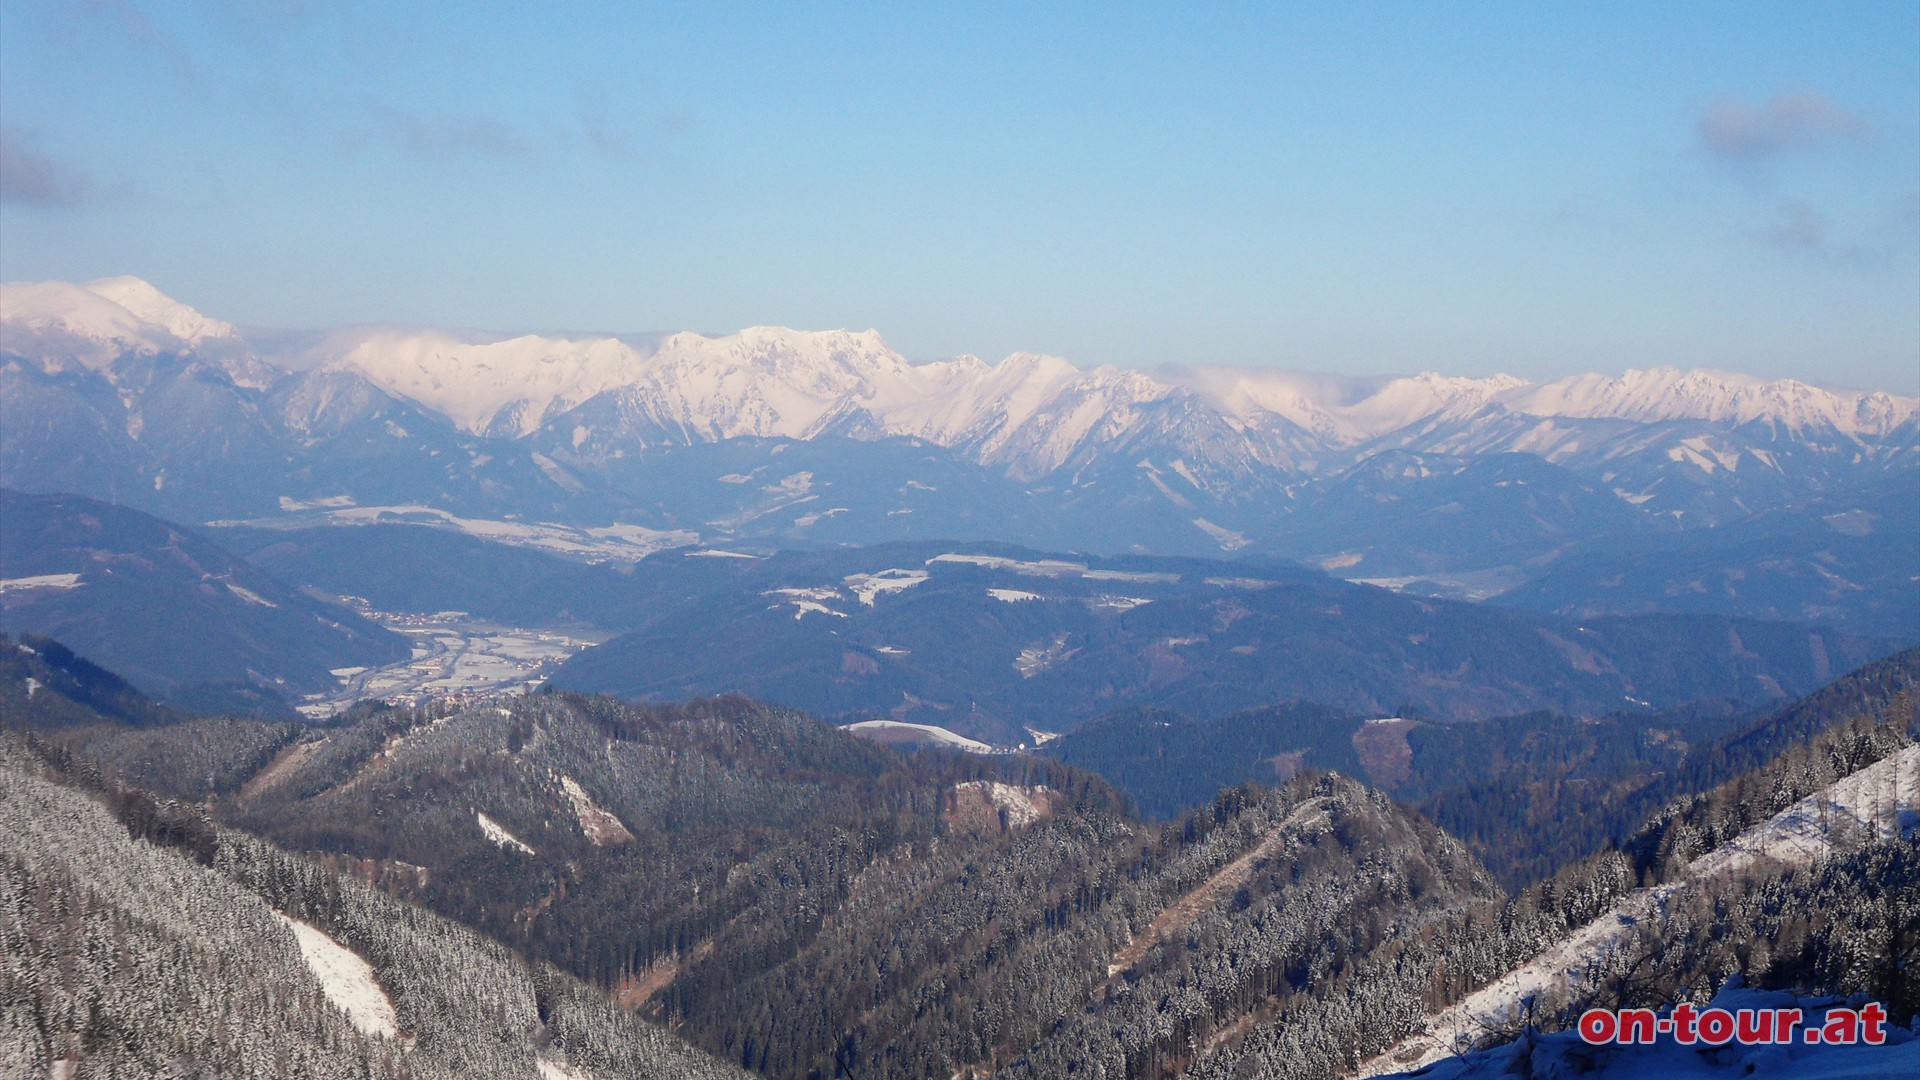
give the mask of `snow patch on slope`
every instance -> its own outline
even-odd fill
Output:
[[[633,835],[615,815],[597,806],[579,784],[569,776],[561,775],[559,781],[584,835],[595,846],[627,843],[634,839]]]
[[[391,1001],[375,979],[371,966],[358,955],[315,927],[281,914],[281,918],[294,933],[302,956],[329,1000],[346,1014],[355,1027],[364,1035],[394,1038],[398,1033],[397,1017]]]
[[[520,840],[484,813],[476,811],[476,820],[485,837],[504,850],[509,849],[516,850],[526,855],[531,856],[536,854],[534,849]]]
[[[919,741],[934,743],[976,753],[992,753],[993,747],[988,744],[962,736],[943,727],[889,720],[868,720],[845,725],[839,729],[855,735],[891,742],[888,736],[910,736]]]
[[[16,578],[0,579],[0,594],[17,591],[21,592],[38,589],[68,590],[79,587],[82,583],[80,573],[61,573],[28,576]]]

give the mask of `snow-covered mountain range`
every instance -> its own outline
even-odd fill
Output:
[[[0,481],[128,498],[138,488],[158,509],[253,518],[285,507],[419,505],[482,518],[527,515],[596,526],[623,521],[728,535],[759,530],[836,541],[845,534],[920,535],[912,514],[953,529],[954,513],[930,513],[925,495],[945,483],[971,489],[979,517],[1105,521],[1059,527],[1086,545],[1157,550],[1266,549],[1361,562],[1378,575],[1421,568],[1355,543],[1355,536],[1318,537],[1311,508],[1329,497],[1404,504],[1485,459],[1519,452],[1558,467],[1520,483],[1528,497],[1673,527],[1717,524],[1910,471],[1920,460],[1920,399],[1668,366],[1534,383],[1507,376],[1359,378],[1192,364],[1142,372],[1030,354],[911,363],[875,333],[756,327],[719,337],[481,336],[427,328],[351,328],[278,352],[128,276],[85,283],[46,282],[0,286],[0,335],[8,416]],[[1461,505],[1468,516],[1553,517],[1541,507],[1490,494],[1491,506]],[[788,468],[768,455],[808,446],[813,466]],[[856,495],[840,467],[855,457],[871,491]],[[666,477],[710,489],[696,498],[662,488]],[[1004,539],[1055,539],[1010,528]],[[671,456],[693,474],[657,466]]]

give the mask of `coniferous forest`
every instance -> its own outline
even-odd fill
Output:
[[[1511,735],[1492,756],[1452,725],[1410,723],[1394,733],[1412,753],[1386,775],[1369,731],[1338,712],[1296,706],[1217,722],[1120,715],[1068,738],[1052,755],[977,755],[867,743],[795,711],[732,696],[667,706],[553,692],[483,703],[361,707],[324,723],[198,716],[163,707],[53,641],[31,638],[0,647],[0,725],[4,725],[4,1050],[14,1072],[62,1061],[73,1075],[582,1075],[1322,1077],[1368,1070],[1571,937],[1637,915],[1550,990],[1449,1033],[1457,1050],[1566,1026],[1585,1007],[1705,1001],[1731,980],[1808,994],[1870,995],[1905,1025],[1920,1007],[1920,861],[1911,832],[1920,649],[1869,665],[1787,706],[1661,717],[1634,737],[1618,719],[1572,724],[1541,714],[1488,724]],[[386,1025],[339,1006],[309,972],[292,919],[363,959],[393,1019]],[[1208,737],[1156,742],[1154,770],[1095,741],[1131,727],[1177,732],[1184,724]],[[1797,813],[1822,854],[1807,858],[1766,839]],[[1267,771],[1247,772],[1220,748],[1238,745]],[[1542,821],[1579,821],[1539,837]]]

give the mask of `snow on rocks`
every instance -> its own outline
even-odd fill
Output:
[[[1022,787],[998,781],[977,780],[958,783],[952,788],[943,818],[949,828],[964,832],[985,833],[1026,828],[1052,816],[1054,812],[1054,793],[1044,786]]]
[[[281,918],[293,932],[302,956],[329,1000],[344,1013],[363,1035],[393,1038],[398,1035],[398,1020],[391,1001],[375,979],[371,966],[358,955],[315,927],[281,914]]]
[[[1049,791],[1044,785],[1027,788],[996,781],[981,780],[964,782],[956,785],[955,791],[976,791],[984,794],[992,806],[1003,814],[1010,828],[1031,825],[1052,812]]]

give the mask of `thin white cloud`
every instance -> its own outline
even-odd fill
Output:
[[[1869,128],[1859,116],[1821,94],[1805,92],[1778,96],[1756,106],[1726,98],[1709,104],[1696,121],[1695,132],[1700,148],[1716,159],[1732,162],[1751,162],[1774,158],[1786,152],[1811,149],[1863,135]]]

